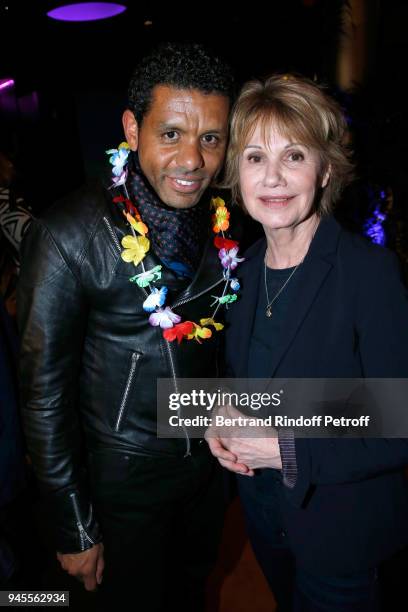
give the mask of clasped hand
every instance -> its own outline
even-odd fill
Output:
[[[211,426],[206,431],[205,437],[211,452],[223,467],[233,472],[253,477],[255,469],[262,468],[282,469],[280,450],[276,430],[270,427],[250,426],[251,436],[248,437],[248,426],[225,426],[221,427]],[[229,420],[245,416],[234,407],[229,405],[217,408],[217,415],[222,415]]]

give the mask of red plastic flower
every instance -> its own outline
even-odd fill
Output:
[[[177,339],[178,343],[180,344],[184,337],[192,333],[194,327],[194,323],[190,321],[186,321],[175,325],[171,329],[166,329],[163,333],[163,337],[167,340],[171,342]]]
[[[219,236],[218,236],[214,238],[214,244],[217,249],[221,249],[223,248],[227,250],[229,250],[238,246],[238,242],[233,240],[224,238]]]

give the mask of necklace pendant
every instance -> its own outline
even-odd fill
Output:
[[[268,306],[266,309],[266,315],[269,319],[272,315],[272,310],[271,306]]]

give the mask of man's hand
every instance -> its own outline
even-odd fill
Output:
[[[103,549],[103,544],[100,543],[87,550],[79,553],[71,554],[67,554],[57,553],[57,557],[63,569],[67,571],[70,575],[75,577],[84,583],[85,589],[93,592],[102,581],[104,566]]]

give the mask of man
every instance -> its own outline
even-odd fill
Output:
[[[145,311],[146,288],[130,281],[133,260],[138,274],[161,265],[161,284],[167,287],[167,301],[183,321],[197,321],[208,312],[215,286],[222,281],[222,272],[211,236],[208,187],[222,167],[227,140],[227,124],[233,84],[228,68],[198,45],[166,45],[143,60],[134,73],[129,90],[129,105],[123,116],[123,128],[130,150],[127,167],[114,164],[129,152],[123,147],[110,159],[114,166],[114,183],[94,190],[85,189],[49,210],[36,224],[25,243],[22,276],[19,291],[19,320],[22,339],[21,369],[24,421],[30,454],[39,479],[53,505],[56,520],[58,557],[65,570],[82,580],[88,591],[100,587],[108,610],[119,603],[124,610],[126,601],[143,612],[166,609],[176,601],[178,610],[202,610],[204,581],[215,555],[220,525],[220,480],[211,456],[199,440],[156,438],[156,382],[157,378],[215,376],[217,340],[170,342]],[[136,249],[121,253],[125,234]],[[151,250],[135,259],[137,249],[146,250],[146,228]],[[133,222],[133,237],[125,217]],[[136,237],[135,227],[141,229],[142,236]]]

